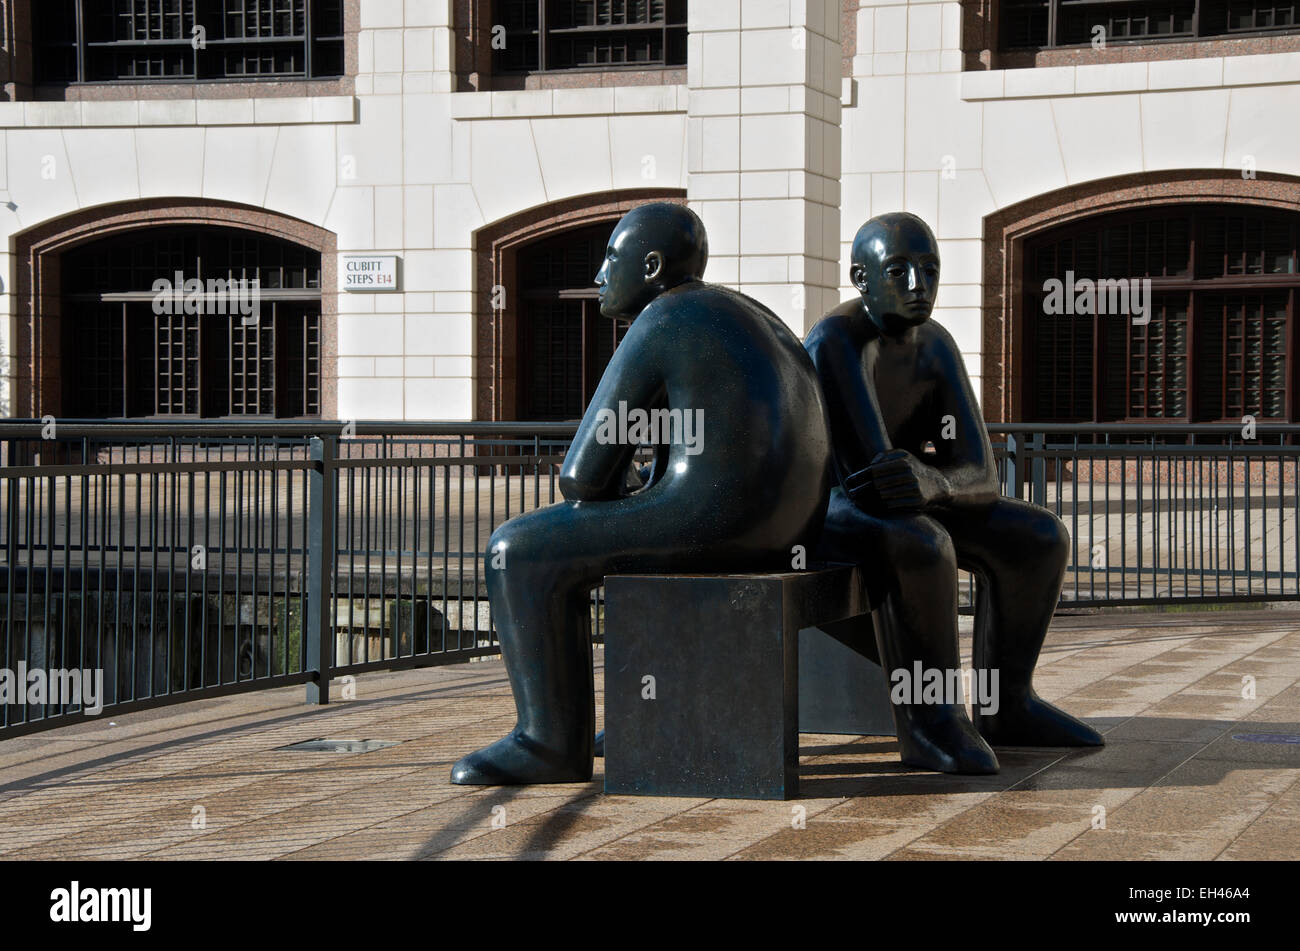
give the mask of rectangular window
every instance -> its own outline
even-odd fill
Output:
[[[494,39],[494,70],[499,73],[527,73],[572,70],[652,68],[683,66],[686,62],[687,11],[686,0],[498,0],[493,5]]]
[[[1103,39],[1107,43],[1136,43],[1170,41],[1294,31],[1300,28],[1300,2],[1278,4],[1275,0],[1004,0],[999,11],[1001,49],[1043,49],[1091,45]]]
[[[34,7],[37,82],[64,84],[76,83],[330,78],[343,75],[343,0],[45,0]]]

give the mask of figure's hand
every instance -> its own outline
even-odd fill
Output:
[[[906,450],[897,449],[877,455],[870,465],[845,479],[845,488],[854,504],[864,511],[874,514],[923,511],[941,503],[949,497],[951,490],[942,474],[922,462]]]
[[[623,490],[624,496],[633,494],[647,487],[653,474],[653,464],[639,465],[634,461],[629,467],[625,475]]]

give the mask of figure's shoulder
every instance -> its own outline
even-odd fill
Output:
[[[814,352],[826,346],[841,346],[847,344],[859,345],[864,323],[860,318],[862,314],[862,304],[860,300],[850,300],[842,303],[827,313],[808,333],[805,338],[805,348]]]
[[[710,284],[702,281],[692,281],[667,290],[660,294],[643,310],[643,315],[650,314],[665,316],[673,314],[692,311],[701,307],[726,306],[730,304],[741,307],[745,297],[721,285]]]
[[[923,323],[919,329],[922,344],[925,350],[934,357],[955,357],[960,358],[960,352],[955,340],[947,329],[932,318]]]
[[[655,339],[667,337],[678,340],[684,334],[702,335],[706,338],[717,329],[719,322],[734,323],[741,316],[752,317],[763,310],[757,303],[725,287],[697,281],[675,287],[662,293],[645,306],[632,325],[640,336]]]

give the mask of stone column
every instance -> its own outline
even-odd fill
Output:
[[[801,336],[837,301],[839,283],[840,119],[841,93],[840,0],[738,0],[713,0],[690,4],[688,70],[688,199],[708,227],[711,256],[706,279],[733,286],[765,303]]]

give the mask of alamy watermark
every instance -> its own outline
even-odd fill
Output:
[[[964,705],[966,697],[970,697],[973,705],[984,715],[995,715],[1000,707],[999,694],[999,670],[982,668],[978,670],[925,668],[920,660],[913,662],[912,668],[896,668],[890,672],[891,687],[890,699],[893,704]]]
[[[603,445],[645,445],[682,444],[688,457],[698,455],[704,451],[704,409],[689,410],[661,408],[647,411],[641,408],[628,409],[626,401],[619,401],[618,410],[603,407],[597,414],[596,441]]]
[[[1151,318],[1152,292],[1150,279],[1109,278],[1094,280],[1086,278],[1076,279],[1073,270],[1067,270],[1064,279],[1050,278],[1044,281],[1043,313],[1052,316],[1101,316],[1114,315],[1131,316],[1133,325],[1140,326],[1148,324]]]
[[[68,888],[56,888],[50,894],[50,921],[57,923],[128,923],[135,932],[150,931],[151,924],[152,889],[147,887],[94,888],[82,886],[79,881],[73,880]]]
[[[261,306],[260,279],[235,279],[209,278],[206,282],[197,278],[185,278],[183,272],[176,271],[173,279],[159,277],[151,287],[154,295],[152,303],[154,315],[221,315],[240,316],[242,325],[258,324]]]
[[[102,669],[46,669],[38,667],[29,669],[25,661],[20,661],[16,669],[0,668],[0,704],[42,706],[49,704],[61,706],[81,706],[82,712],[92,716],[100,714],[103,708],[103,685],[104,673]]]

